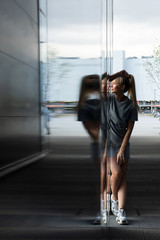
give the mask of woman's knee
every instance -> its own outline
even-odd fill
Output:
[[[122,177],[122,171],[119,169],[115,169],[117,170],[112,171],[112,175],[114,178],[118,178],[117,179]]]

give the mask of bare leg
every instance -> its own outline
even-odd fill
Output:
[[[110,162],[111,170],[112,174],[110,178],[110,182],[113,196],[113,199],[116,200],[118,199],[118,191],[121,183],[121,179],[122,173],[121,167],[117,162],[116,157],[110,157]]]
[[[126,174],[128,162],[128,160],[125,161],[125,164],[122,164],[121,166],[117,163],[116,158],[111,157],[111,169],[112,175],[110,180],[111,184],[112,193],[113,195],[113,199],[116,200],[118,199],[119,203],[119,209],[122,208],[124,209],[126,200],[126,192],[127,188],[126,181]]]
[[[98,141],[99,135],[100,123],[99,121],[95,122],[88,121],[84,122],[83,123],[83,124],[85,128],[88,132],[90,136],[93,141],[91,145],[91,156],[98,168],[99,166],[99,150]]]
[[[110,164],[110,160],[111,159],[107,158],[107,162],[106,171],[106,181],[107,189],[107,193],[110,193],[110,172],[111,168]]]
[[[100,127],[100,123],[99,121],[97,122],[85,121],[87,122],[83,122],[83,124],[85,128],[88,132],[91,138],[96,142],[98,142],[99,132]]]
[[[106,160],[102,154],[101,163],[101,194],[103,201],[104,199],[104,191],[106,187],[106,171],[105,173],[106,169]]]
[[[119,209],[123,208],[124,210],[126,199],[127,186],[126,181],[126,174],[128,162],[128,160],[126,160],[126,163],[122,165],[122,172],[121,181],[118,191],[119,208]]]

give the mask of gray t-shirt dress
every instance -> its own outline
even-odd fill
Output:
[[[125,100],[120,102],[115,98],[114,94],[109,94],[107,98],[106,105],[107,117],[107,124],[106,128],[107,132],[107,156],[110,157],[116,157],[122,143],[124,137],[127,130],[127,127],[128,121],[137,121],[138,119],[138,115],[137,110],[133,105],[133,103],[127,96]],[[125,159],[129,159],[130,157],[130,144],[128,143],[125,150],[124,155]]]

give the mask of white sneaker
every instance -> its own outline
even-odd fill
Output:
[[[116,216],[118,216],[118,211],[119,213],[118,208],[118,200],[113,200],[113,193],[111,196],[111,209],[112,213]]]
[[[118,214],[116,220],[118,223],[118,224],[123,225],[127,225],[128,223],[125,211],[123,210],[125,209],[120,209],[118,212]]]
[[[101,213],[104,209],[104,200],[101,199]]]
[[[107,222],[107,218],[106,209],[104,209],[104,200],[101,200],[101,217],[104,224],[108,223]]]
[[[102,220],[104,224],[107,224],[107,216],[106,209],[103,209],[102,214],[101,212],[102,216]]]
[[[95,218],[92,223],[95,225],[100,225],[101,223],[101,217],[100,212],[97,212],[97,214]]]

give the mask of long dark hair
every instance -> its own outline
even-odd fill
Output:
[[[79,103],[78,101],[77,109],[82,106],[87,98],[87,97],[90,93],[97,92],[100,94],[100,79],[99,75],[87,75],[83,77],[81,83],[79,98]]]
[[[129,77],[129,88],[127,92],[127,96],[130,96],[131,100],[132,100],[133,104],[137,110],[139,108],[137,103],[136,92],[135,83],[134,76],[130,74]]]
[[[128,78],[124,78],[120,76],[120,77],[117,78],[119,83],[122,84],[126,85],[125,86],[124,91],[124,93],[127,92],[127,96],[130,97],[130,98],[132,101],[135,108],[138,109],[137,101],[136,96],[136,92],[135,83],[134,76],[130,74],[127,76],[129,76]]]

